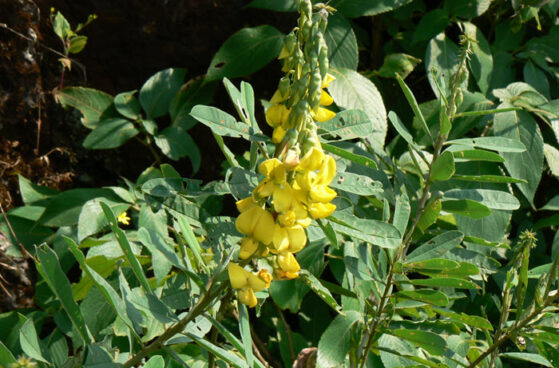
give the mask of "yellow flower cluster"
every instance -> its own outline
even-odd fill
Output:
[[[325,90],[334,79],[328,72],[327,47],[323,35],[327,22],[327,13],[323,10],[313,14],[313,6],[310,0],[296,0],[300,16],[297,30],[287,35],[279,58],[283,61],[283,70],[286,74],[280,81],[278,88],[270,101],[271,105],[266,112],[266,121],[273,129],[272,141],[276,144],[275,156],[260,163],[257,171],[264,177],[250,197],[237,201],[237,207],[240,213],[236,221],[236,229],[244,235],[238,256],[242,265],[231,262],[228,269],[232,287],[236,290],[239,301],[251,307],[258,303],[254,293],[269,287],[273,276],[262,265],[267,264],[275,279],[293,279],[299,276],[300,266],[294,255],[307,245],[306,229],[313,220],[330,216],[337,207],[330,202],[338,195],[329,185],[336,174],[336,164],[333,158],[323,152],[317,133],[316,122],[324,122],[334,117],[336,113],[323,107],[333,104],[333,99]],[[262,269],[256,274],[242,267],[251,260],[257,260]]]
[[[290,96],[289,92],[287,90],[283,95],[279,88],[270,100],[271,105],[266,112],[266,121],[273,129],[274,127],[272,138],[274,143],[279,144],[283,139],[288,130],[294,128],[293,123],[294,119],[289,119],[292,109],[286,106]],[[318,122],[325,122],[333,118],[336,114],[330,110],[323,107],[325,106],[329,106],[333,103],[333,99],[324,89],[328,87],[331,82],[335,79],[331,74],[327,74],[325,79],[321,85],[319,105],[316,109],[311,109],[310,114],[313,119]]]
[[[336,171],[336,165],[333,158],[325,154],[319,146],[311,148],[295,166],[283,162],[276,158],[269,159],[259,164],[258,171],[265,177],[253,191],[253,195],[237,202],[237,207],[240,213],[236,221],[236,229],[246,236],[241,241],[239,257],[243,261],[253,257],[266,257],[274,270],[275,279],[292,279],[297,277],[300,267],[294,255],[305,247],[307,240],[305,229],[310,225],[313,219],[325,218],[333,213],[336,206],[329,202],[336,197],[336,192],[328,186],[334,178]],[[235,263],[230,263],[229,272],[233,288],[237,290],[239,300],[251,307],[255,305],[254,291],[262,290],[264,284],[254,281],[256,276]],[[249,277],[249,281],[233,283],[233,279],[237,280]],[[265,272],[266,280],[272,276],[265,270],[261,270],[259,274]],[[270,203],[270,208],[266,208],[266,203]]]

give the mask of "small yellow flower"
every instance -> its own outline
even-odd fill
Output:
[[[280,268],[275,270],[276,275],[281,279],[293,279],[298,277],[298,273],[300,269],[299,265],[293,254],[288,252],[277,255],[277,261]]]
[[[271,280],[271,276],[266,270],[262,270],[257,274],[255,274],[234,263],[230,263],[228,267],[228,272],[232,288],[237,290],[237,295],[240,302],[250,307],[256,306],[257,302],[254,292],[257,292],[269,287]]]
[[[117,221],[125,225],[129,225],[130,223],[131,218],[129,217],[128,216],[126,211],[124,211],[118,216]]]
[[[241,243],[241,248],[239,254],[239,258],[242,259],[246,259],[253,255],[256,251],[258,248],[258,241],[255,240],[251,237],[244,237]]]
[[[291,112],[292,111],[282,104],[277,104],[270,106],[267,110],[265,115],[266,121],[271,127],[275,128],[284,124],[288,119]]]
[[[235,224],[238,231],[261,242],[266,245],[270,244],[273,238],[274,222],[273,216],[267,211],[260,207],[256,206],[241,213],[238,217]]]

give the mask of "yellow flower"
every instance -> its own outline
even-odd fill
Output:
[[[329,216],[335,211],[336,207],[336,206],[330,203],[323,203],[317,202],[319,203],[312,203],[309,208],[309,212],[313,218],[317,219],[321,218],[325,218]]]
[[[240,302],[250,307],[253,307],[258,303],[254,293],[269,287],[271,280],[271,275],[266,270],[262,270],[257,274],[255,274],[234,263],[230,263],[228,267],[228,273],[232,288],[237,290],[237,295]]]
[[[125,225],[129,225],[130,223],[131,218],[129,217],[128,216],[126,211],[124,211],[118,216],[117,221]]]
[[[254,200],[252,197],[249,197],[245,198],[236,202],[236,204],[237,208],[240,213],[244,212],[249,209],[253,207],[258,205]]]
[[[328,109],[321,107],[317,107],[319,108],[315,111],[311,111],[311,115],[314,120],[318,122],[325,122],[335,117],[336,113]]]
[[[293,253],[288,252],[277,255],[277,261],[280,268],[275,270],[278,277],[282,279],[293,279],[298,277],[298,273],[300,269],[300,267]]]
[[[284,130],[282,126],[276,126],[278,127],[274,128],[272,135],[272,139],[273,143],[277,144],[281,143],[281,142],[285,136],[286,133],[285,128]]]
[[[253,255],[256,251],[258,248],[258,241],[255,240],[251,237],[244,237],[241,243],[241,248],[239,254],[239,258],[242,259],[246,259]]]
[[[300,225],[296,225],[288,227],[284,227],[278,224],[277,223],[274,231],[273,242],[273,248],[272,252],[277,253],[290,252],[294,253],[299,251],[303,249],[307,242],[307,237],[304,228]]]
[[[286,107],[285,105],[281,104],[277,104],[270,106],[267,110],[265,115],[266,121],[271,127],[275,128],[284,124],[288,120],[291,110]]]
[[[238,231],[261,242],[266,245],[271,244],[273,237],[273,232],[275,223],[273,217],[269,212],[258,206],[254,206],[240,214],[237,219],[235,224]]]

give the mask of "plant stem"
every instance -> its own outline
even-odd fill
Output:
[[[187,324],[199,315],[203,313],[210,304],[215,301],[215,297],[225,288],[226,283],[220,285],[214,293],[210,293],[214,280],[212,279],[207,289],[208,291],[200,298],[196,304],[183,319],[168,329],[154,341],[149,345],[133,356],[123,364],[122,368],[130,368],[140,364],[143,358],[160,349],[163,347],[164,343],[176,334],[184,330]]]

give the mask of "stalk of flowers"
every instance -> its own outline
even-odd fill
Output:
[[[273,275],[264,267],[256,274],[242,267],[252,260],[263,260],[271,267],[275,279],[295,279],[301,269],[294,255],[307,245],[306,229],[313,220],[327,217],[333,213],[336,207],[331,202],[338,194],[328,186],[335,176],[336,166],[334,159],[323,151],[318,137],[316,122],[324,122],[334,117],[335,113],[325,107],[333,104],[333,98],[324,90],[334,78],[329,73],[328,51],[323,34],[326,28],[328,11],[332,9],[324,5],[315,5],[317,12],[313,13],[313,6],[310,0],[296,0],[300,15],[299,26],[286,37],[280,56],[285,74],[271,100],[271,105],[266,112],[266,121],[273,129],[272,140],[276,145],[274,157],[259,164],[258,171],[264,177],[250,196],[237,202],[237,207],[240,213],[236,221],[236,229],[246,236],[242,239],[239,255],[240,265],[232,262],[228,268],[232,287],[236,290],[239,301],[253,308],[258,303],[254,293],[269,287]]]

